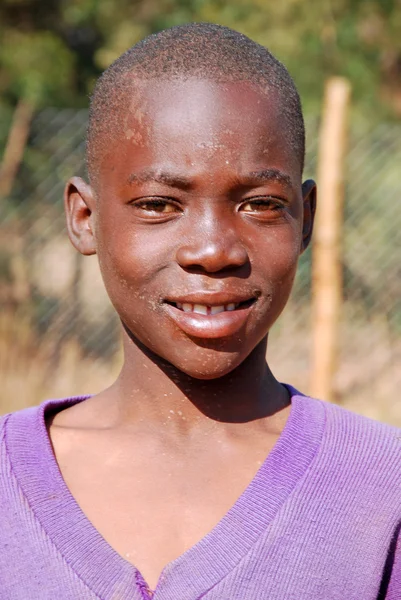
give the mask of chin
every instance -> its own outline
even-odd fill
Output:
[[[146,343],[133,333],[123,322],[125,331],[132,342],[155,363],[159,365],[165,372],[173,376],[172,370],[176,370],[194,379],[201,380],[214,380],[224,377],[239,367],[259,345],[262,340],[258,339],[253,344],[250,338],[245,345],[243,339],[236,337],[229,339],[212,339],[190,338],[181,334],[175,338],[153,340]]]
[[[195,357],[192,355],[185,360],[181,357],[164,357],[172,366],[192,378],[200,380],[212,380],[221,378],[227,375],[236,369],[246,360],[247,356],[242,354],[224,351],[208,350],[204,348],[200,348]]]
[[[236,369],[241,363],[235,364],[226,365],[225,368],[212,369],[198,369],[194,368],[194,367],[190,369],[182,368],[178,365],[174,365],[177,369],[181,371],[186,375],[194,379],[206,381],[216,380],[225,376]]]

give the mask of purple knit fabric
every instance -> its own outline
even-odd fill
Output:
[[[399,533],[401,521],[401,431],[350,413],[338,407],[306,397],[292,389],[292,404],[290,417],[280,438],[251,483],[230,510],[209,534],[180,557],[164,568],[152,600],[401,600],[401,546]],[[45,417],[83,399],[74,398],[47,402],[36,408],[27,409],[0,419],[0,600],[142,600],[150,597],[141,574],[110,547],[85,516],[66,487],[55,460],[45,426]]]

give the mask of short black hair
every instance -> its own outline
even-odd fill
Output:
[[[265,48],[242,34],[230,28],[210,23],[189,23],[158,32],[147,37],[130,48],[108,67],[98,80],[91,98],[87,136],[87,166],[89,177],[94,177],[96,173],[95,163],[110,134],[122,124],[121,111],[135,82],[135,76],[142,80],[152,79],[198,77],[220,82],[237,81],[249,81],[267,91],[271,90],[279,95],[280,109],[285,122],[289,143],[299,159],[301,171],[303,170],[305,149],[305,131],[300,98],[293,80],[284,65]]]

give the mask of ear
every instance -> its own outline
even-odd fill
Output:
[[[317,194],[316,183],[312,180],[307,180],[302,185],[303,207],[303,217],[302,240],[301,253],[304,252],[309,245],[311,239],[313,227],[316,208],[316,198]]]
[[[82,179],[78,177],[73,177],[67,182],[64,193],[64,204],[66,216],[68,234],[71,241],[75,248],[83,255],[92,255],[96,253],[96,247],[94,233],[94,215],[95,203],[94,194],[91,186]]]

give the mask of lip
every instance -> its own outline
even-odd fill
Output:
[[[235,334],[243,327],[256,303],[254,301],[251,305],[231,311],[226,311],[213,315],[205,315],[189,312],[185,312],[168,303],[164,303],[164,308],[168,315],[183,332],[193,337],[208,339],[215,339],[229,337]],[[227,301],[218,303],[215,299],[211,303],[211,297],[206,303],[204,295],[202,302],[192,302],[202,304],[228,304],[234,300]],[[183,301],[188,301],[188,297]],[[182,302],[178,299],[177,302]]]

